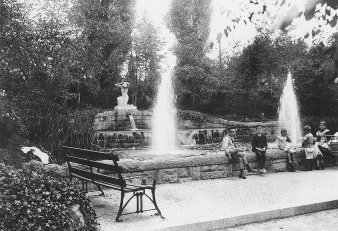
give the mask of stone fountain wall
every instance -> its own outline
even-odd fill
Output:
[[[132,110],[120,110],[106,111],[96,115],[94,124],[95,136],[94,145],[103,149],[119,148],[141,146],[146,146],[150,145],[152,132],[151,134],[152,112],[150,111],[141,111],[134,109]],[[272,122],[243,122],[229,121],[220,119],[215,122],[202,122],[191,120],[178,120],[178,145],[206,144],[211,143],[220,143],[228,126],[233,126],[237,128],[237,139],[244,141],[249,141],[255,132],[258,125],[262,125],[264,127],[264,131],[269,141],[274,141],[278,133],[278,123],[274,121]],[[131,125],[126,113],[131,113],[134,118],[136,126],[139,130],[131,130]]]
[[[121,159],[118,164],[122,166],[126,176],[142,176],[145,178],[148,176],[156,179],[158,183],[177,183],[189,181],[221,178],[225,178],[233,176],[238,176],[239,172],[239,163],[234,164],[232,170],[228,159],[223,152],[210,152],[206,151],[195,155],[174,155],[152,159],[147,159],[143,160],[137,159]],[[269,173],[286,171],[287,155],[282,151],[275,147],[271,147],[267,151],[266,169]],[[253,152],[247,151],[246,153],[249,164],[255,169],[258,167],[256,156]],[[295,156],[298,164],[302,166],[305,156],[304,150],[300,150]],[[108,163],[111,161],[103,161]]]

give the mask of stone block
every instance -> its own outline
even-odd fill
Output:
[[[192,181],[195,180],[191,177],[185,177],[183,178],[178,178],[178,181],[176,182],[181,183]]]
[[[179,178],[183,178],[192,176],[192,173],[191,168],[187,167],[188,168],[178,168],[178,176]]]
[[[208,172],[212,171],[212,166],[201,166],[200,169],[201,172]]]
[[[174,183],[178,182],[178,173],[177,169],[167,169],[163,170],[160,170],[161,173],[162,171],[163,177],[162,179],[163,183]]]
[[[201,176],[200,167],[193,167],[192,170],[192,178],[195,180],[200,180],[201,178]]]
[[[201,174],[200,179],[204,180],[206,179],[210,179],[223,178],[224,176],[224,172],[222,171],[211,171],[209,172],[201,172]]]
[[[278,163],[273,163],[273,171],[279,172],[287,170],[286,169],[286,162],[280,162]]]

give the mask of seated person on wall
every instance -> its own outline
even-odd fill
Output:
[[[287,155],[289,164],[291,169],[296,165],[295,157],[294,155],[296,151],[291,145],[291,140],[289,137],[285,128],[282,128],[281,131],[281,135],[277,137],[277,142],[279,149],[284,151]]]
[[[305,135],[302,139],[302,147],[304,147],[305,155],[306,158],[305,161],[304,171],[312,171],[312,164],[315,154],[315,147],[314,142],[315,144],[315,139],[311,133],[311,127],[308,125],[303,128],[303,130]]]
[[[247,161],[245,154],[239,150],[234,142],[235,133],[235,129],[233,128],[228,128],[227,133],[226,137],[225,135],[222,141],[222,150],[226,151],[225,152],[225,154],[229,159],[231,162],[233,158],[239,158],[240,170],[239,178],[246,179],[246,177],[244,172],[244,168],[246,165],[248,172],[254,172],[251,168]]]
[[[266,156],[267,144],[267,140],[266,136],[262,134],[262,126],[257,126],[257,133],[253,136],[252,141],[252,151],[255,152],[259,166],[259,172],[262,173],[266,173],[265,166]]]
[[[323,157],[329,157],[333,158],[333,155],[329,148],[328,143],[328,141],[330,141],[332,133],[331,132],[331,131],[326,128],[326,124],[325,121],[321,121],[319,124],[319,131],[316,132],[317,141],[318,143],[318,148],[320,151],[322,153],[317,155],[317,160],[319,161],[320,165],[321,168],[324,169],[324,164]]]

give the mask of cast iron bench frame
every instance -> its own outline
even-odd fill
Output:
[[[70,182],[73,178],[77,178],[82,181],[82,188],[86,193],[88,190],[87,183],[89,182],[97,186],[101,193],[101,195],[105,195],[100,186],[111,188],[114,190],[119,190],[121,194],[119,210],[116,217],[116,222],[121,222],[120,216],[135,213],[142,213],[146,211],[157,210],[155,215],[159,215],[163,220],[164,218],[156,202],[155,193],[156,185],[156,181],[154,178],[151,185],[137,184],[127,183],[126,180],[137,178],[141,178],[143,177],[122,177],[123,170],[122,167],[118,165],[119,157],[112,153],[108,153],[63,146],[63,150],[66,154],[66,159],[68,166],[70,178]],[[136,211],[122,214],[123,211],[133,197],[136,197],[137,204],[136,205]],[[153,204],[155,208],[144,210],[143,207],[143,196],[146,196]],[[107,170],[113,174],[117,175],[118,177],[101,174],[99,171],[100,169]],[[126,193],[132,193],[132,195],[124,204],[124,198]],[[100,160],[112,160],[113,164],[102,163]],[[151,190],[151,197],[146,194],[146,190]],[[96,172],[92,169],[97,168]]]

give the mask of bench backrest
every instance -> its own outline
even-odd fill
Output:
[[[71,175],[78,176],[94,182],[100,182],[107,183],[111,185],[115,185],[121,187],[125,187],[126,183],[122,176],[122,168],[118,165],[117,161],[119,160],[118,156],[111,153],[99,152],[95,151],[64,146],[63,149],[66,154],[66,158],[70,174]],[[111,173],[118,176],[110,176],[99,173],[99,170],[107,170]],[[112,163],[103,163],[99,160],[112,160]]]
[[[90,150],[77,148],[71,147],[63,146],[63,151],[67,153],[67,155],[72,156],[74,156],[90,160],[108,160],[119,161],[119,157],[116,155],[112,153],[101,152],[97,151]]]
[[[330,146],[331,150],[334,155],[338,155],[338,143],[331,142]]]

